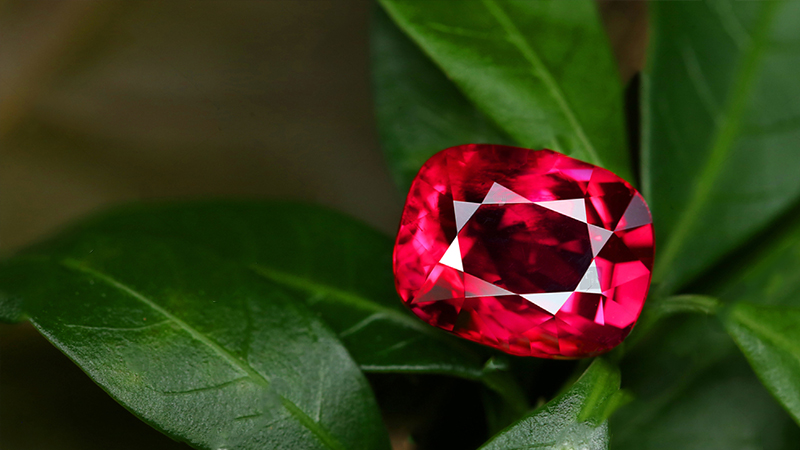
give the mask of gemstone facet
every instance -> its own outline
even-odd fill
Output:
[[[546,149],[537,151],[507,146],[470,144],[442,150],[425,163],[412,184],[403,214],[393,254],[396,289],[404,302],[421,320],[465,338],[515,355],[565,359],[594,356],[611,350],[629,334],[639,315],[649,288],[654,252],[654,237],[651,215],[643,198],[631,185],[609,171]]]

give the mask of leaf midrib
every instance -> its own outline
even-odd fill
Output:
[[[382,314],[387,318],[404,327],[413,329],[437,337],[430,326],[424,324],[420,321],[360,296],[328,285],[293,275],[289,273],[259,264],[252,264],[248,266],[257,274],[279,284],[313,294],[319,294],[334,297],[356,308]]]
[[[443,342],[457,351],[463,351],[457,344],[444,339],[443,332],[415,318],[360,296],[323,283],[317,282],[266,266],[256,263],[249,266],[256,274],[285,287],[300,290],[313,295],[320,295],[334,298],[355,308],[375,313],[399,326],[411,329]],[[393,366],[387,365],[377,366],[366,364],[358,364],[362,370],[377,372],[399,372],[410,371],[417,366],[409,365],[399,365]],[[483,371],[458,369],[460,376],[471,379],[485,379],[486,375]],[[445,374],[449,366],[441,366],[440,368]]]
[[[587,135],[584,129],[555,79],[531,45],[519,29],[495,0],[483,0],[484,5],[506,34],[508,42],[515,47],[532,67],[533,73],[539,77],[575,132],[589,157],[592,163],[601,165],[602,161]],[[439,62],[421,42],[425,39],[420,37],[418,32],[407,31],[414,28],[410,21],[397,11],[391,0],[380,0],[380,3],[398,25],[405,29],[406,34],[410,35],[429,58],[449,76],[451,72]],[[515,140],[519,140],[519,134],[503,126],[504,131],[512,136]]]
[[[121,291],[163,315],[170,321],[189,334],[195,339],[208,347],[232,366],[241,370],[254,382],[263,388],[267,388],[270,383],[267,377],[257,371],[251,366],[238,358],[202,333],[167,310],[137,291],[108,275],[71,258],[64,258],[60,263],[63,267],[89,275]],[[309,416],[296,404],[282,395],[278,394],[285,409],[327,447],[334,450],[347,450],[344,446],[323,427]]]
[[[558,84],[537,53],[516,25],[495,0],[483,0],[484,5],[493,17],[500,25],[506,33],[509,42],[516,47],[546,86],[548,91],[562,111],[584,146],[586,151],[592,159],[593,163],[598,164],[602,163],[596,150],[589,140],[584,130]]]
[[[709,200],[715,183],[720,174],[728,155],[732,151],[742,118],[745,113],[749,96],[757,78],[759,61],[765,52],[768,33],[773,18],[781,1],[765,2],[758,19],[752,42],[738,66],[731,89],[732,96],[723,113],[720,126],[712,141],[710,154],[699,175],[694,195],[673,229],[671,238],[666,244],[655,266],[653,282],[658,283],[664,281],[664,277],[671,271],[672,262],[676,259],[680,250],[691,235],[691,231],[699,217],[702,210]],[[675,286],[664,288],[666,292]],[[661,285],[668,286],[669,282]]]

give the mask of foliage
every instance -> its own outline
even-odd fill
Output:
[[[621,348],[588,364],[522,361],[467,343],[421,323],[404,309],[394,293],[390,264],[391,238],[338,213],[315,206],[284,202],[215,201],[129,206],[85,220],[52,239],[23,251],[0,264],[0,322],[28,321],[123,406],[165,434],[201,449],[389,449],[389,439],[368,379],[378,386],[388,374],[424,384],[433,377],[460,378],[481,387],[490,435],[464,428],[486,443],[480,448],[695,449],[794,449],[800,437],[800,276],[800,176],[800,139],[797,70],[800,66],[800,3],[715,1],[653,3],[648,67],[641,76],[641,142],[626,143],[621,83],[593,1],[543,0],[381,0],[372,20],[372,58],[377,119],[384,151],[401,192],[405,192],[416,170],[432,153],[454,144],[482,142],[551,148],[610,169],[639,184],[653,211],[659,247],[653,288],[639,326]]]
[[[484,450],[518,448],[539,448],[546,449],[583,448],[589,450],[596,450],[608,448],[608,435],[607,418],[626,398],[626,393],[619,390],[620,376],[616,367],[602,359],[596,359],[586,371],[568,390],[537,410],[522,418],[512,426],[497,434],[480,449]]]

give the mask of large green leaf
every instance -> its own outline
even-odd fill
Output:
[[[798,423],[800,422],[800,308],[750,305],[746,303],[739,303],[726,315],[725,326],[747,358],[761,380]]]
[[[135,206],[106,214],[81,225],[74,239],[90,238],[95,235],[118,236],[121,240],[131,236],[157,237],[185,245],[199,246],[252,271],[267,281],[283,286],[314,311],[334,330],[363,371],[373,372],[439,373],[482,381],[500,393],[518,414],[527,407],[511,376],[498,365],[485,365],[487,359],[457,339],[420,321],[403,306],[394,290],[391,263],[392,242],[389,238],[354,220],[323,208],[286,202],[241,202],[207,202]]]
[[[497,0],[430,1],[408,0],[380,0],[381,4],[399,26],[459,88],[463,94],[520,145],[532,148],[550,148],[605,167],[630,180],[629,158],[626,148],[622,108],[622,88],[605,35],[600,25],[594,3],[588,0],[559,1]],[[443,100],[448,104],[459,105],[450,93]]]
[[[261,449],[265,448],[358,449],[389,448],[388,439],[368,383],[334,333],[297,299],[275,283],[265,281],[255,273],[199,247],[185,244],[163,236],[91,231],[74,233],[5,263],[0,270],[0,289],[22,299],[22,308],[42,334],[68,356],[115,399],[150,424],[173,437],[204,449]]]
[[[654,2],[652,45],[644,83],[642,176],[644,193],[651,204],[660,244],[653,278],[665,291],[674,291],[768,224],[800,197],[800,178],[796,175],[800,162],[800,103],[794,100],[800,95],[800,86],[795,75],[800,67],[800,3],[787,1],[743,2],[728,0],[707,0],[700,2]]]
[[[662,323],[659,332],[646,338],[623,362],[621,369],[625,376],[625,387],[633,392],[636,399],[612,416],[609,423],[612,433],[611,450],[747,450],[755,448],[766,450],[793,450],[800,441],[800,429],[763,388],[716,319],[703,316],[674,317]]]
[[[762,236],[736,258],[730,267],[724,267],[720,276],[714,277],[712,284],[708,288],[716,293],[720,299],[732,303],[738,301],[768,305],[800,306],[800,208],[783,219],[783,226],[772,230],[768,236]]]
[[[596,359],[583,375],[575,383],[571,388],[548,403],[495,436],[481,448],[482,450],[539,449],[576,449],[597,450],[606,449],[608,444],[608,428],[606,419],[626,396],[619,389],[621,377],[617,368],[603,359]]]
[[[800,337],[798,325],[800,321],[800,229],[800,217],[796,213],[783,218],[783,226],[766,236],[762,236],[757,245],[751,246],[758,251],[744,252],[744,256],[737,258],[740,267],[729,268],[724,276],[715,282],[720,298],[735,305],[721,317],[729,333],[737,343],[764,384],[797,421],[800,416],[800,365],[798,361],[800,357]]]
[[[486,360],[466,346],[464,342],[422,322],[405,308],[395,292],[391,263],[392,241],[384,235],[344,215],[316,206],[283,202],[206,202],[134,209],[99,219],[91,228],[105,231],[165,236],[200,245],[251,269],[262,277],[303,294],[309,306],[321,316],[338,335],[363,370],[373,372],[415,372],[447,374],[472,379],[481,379],[495,386],[513,388],[513,382],[504,379],[501,369],[493,365],[484,366]]]
[[[389,161],[391,170],[396,182],[403,192],[407,191],[416,173],[426,160],[437,151],[457,145],[471,143],[513,144],[510,139],[468,100],[433,62],[396,26],[381,8],[375,7],[372,23],[371,46],[372,74],[377,121],[383,149]]]

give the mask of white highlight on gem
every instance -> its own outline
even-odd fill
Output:
[[[612,231],[590,224],[588,224],[588,228],[590,240],[593,256],[597,256],[613,233]]]
[[[438,262],[463,273],[464,297],[471,298],[510,295],[519,295],[554,316],[565,304],[573,293],[602,294],[598,268],[593,259],[574,291],[525,294],[517,294],[474,276],[464,272],[458,237],[456,237]],[[549,201],[533,202],[495,182],[488,192],[482,203],[453,201],[457,231],[461,230],[482,204],[499,204],[532,203],[556,212],[587,224],[593,256],[597,256],[614,232],[587,222],[585,200],[581,198]],[[651,223],[649,211],[640,196],[636,195],[632,199],[615,231],[628,229]],[[601,325],[605,324],[603,306],[601,299],[593,322]],[[440,292],[435,292],[439,282],[426,294],[427,300],[433,300]],[[450,294],[447,289],[443,289],[442,295]]]
[[[555,315],[567,301],[572,293],[573,292],[553,292],[550,293],[521,294],[522,297],[543,309],[549,313]]]
[[[464,273],[464,282],[465,298],[476,297],[499,296],[506,295],[517,295],[512,292],[507,290],[467,273]]]
[[[475,212],[481,204],[479,203],[468,202],[458,201],[454,201],[455,220],[457,228],[457,232],[461,230],[466,223],[471,217]]]
[[[602,294],[602,293],[598,270],[594,259],[586,271],[586,272],[575,290],[575,292]]]
[[[482,203],[485,204],[496,204],[519,203],[532,203],[531,201],[507,188],[506,188],[495,182],[491,187]]]
[[[463,263],[461,255],[459,246],[458,237],[456,237],[451,244],[442,257],[439,262],[444,265],[455,269],[463,272]]]
[[[635,195],[631,200],[616,228],[615,231],[618,231],[630,229],[652,223],[651,215],[641,196]]]
[[[533,202],[535,204],[562,214],[585,223],[587,223],[585,203],[584,199],[580,198],[581,199],[573,199],[549,201]]]

